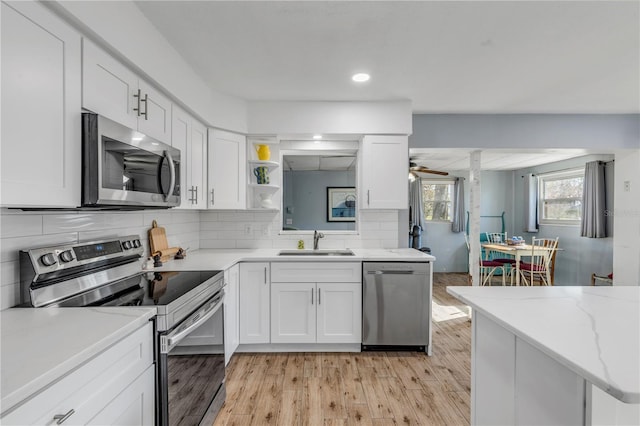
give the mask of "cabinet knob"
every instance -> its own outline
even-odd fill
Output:
[[[60,425],[64,422],[71,416],[76,412],[74,411],[76,410],[72,409],[65,414],[58,414],[53,416],[53,420],[57,420],[56,424]]]

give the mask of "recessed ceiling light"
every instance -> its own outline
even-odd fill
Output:
[[[316,140],[322,139],[322,135],[318,134],[314,134],[316,135],[313,135],[313,139]]]
[[[356,82],[365,82],[369,80],[370,79],[370,75],[366,73],[357,73],[352,76],[352,80]]]

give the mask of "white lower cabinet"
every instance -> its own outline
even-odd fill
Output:
[[[361,343],[361,309],[362,305],[361,264],[354,262],[337,262],[333,263],[320,262],[271,263],[271,343]]]
[[[101,425],[113,424],[122,425],[153,425],[155,421],[155,377],[153,359],[153,325],[149,322],[89,361],[44,389],[2,417],[0,423],[10,425],[94,424]]]
[[[270,265],[266,262],[259,262],[257,263],[240,263],[240,292],[239,296],[240,312],[240,344],[270,343],[270,280],[269,273]]]
[[[361,283],[310,283],[306,282],[286,283],[271,283],[271,343],[361,343]]]

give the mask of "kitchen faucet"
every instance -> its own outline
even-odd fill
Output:
[[[314,239],[313,248],[314,250],[318,250],[318,246],[319,240],[320,238],[324,238],[324,234],[315,230],[314,231]]]

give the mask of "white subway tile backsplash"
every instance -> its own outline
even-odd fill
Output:
[[[43,233],[43,221],[42,216],[36,215],[24,215],[14,214],[4,215],[4,213],[0,219],[0,238],[7,238],[23,236],[40,235]]]
[[[2,210],[0,214],[1,233],[0,258],[0,275],[2,288],[0,308],[5,309],[19,303],[19,279],[18,250],[53,245],[128,235],[139,235],[148,255],[148,232],[154,219],[166,230],[169,245],[187,248],[192,251],[202,248],[271,248],[292,249],[297,248],[297,241],[302,239],[309,250],[313,245],[313,234],[309,231],[292,234],[280,234],[282,219],[280,212],[244,211],[149,210],[129,212],[23,212]],[[325,237],[320,240],[320,248],[396,248],[398,243],[398,211],[361,211],[357,232],[352,234],[339,234],[325,233]],[[251,227],[250,235],[245,232],[247,224]]]

